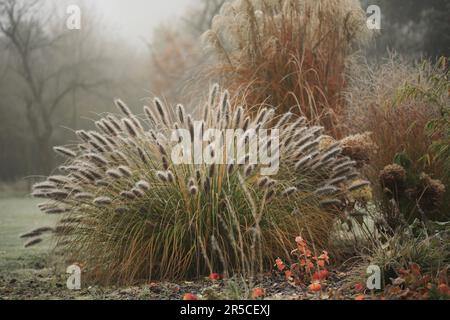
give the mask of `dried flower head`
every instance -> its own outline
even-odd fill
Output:
[[[405,169],[401,166],[397,164],[392,164],[384,167],[384,169],[380,172],[379,176],[382,186],[387,189],[391,192],[398,192],[404,189],[404,185],[406,178],[406,173]]]

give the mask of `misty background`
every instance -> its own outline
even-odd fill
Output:
[[[201,50],[200,37],[209,27],[214,16],[226,0],[172,0],[158,1],[136,0],[93,0],[77,1],[55,0],[0,0],[0,186],[0,193],[13,188],[25,189],[40,176],[49,174],[61,159],[54,156],[51,146],[69,144],[75,140],[73,131],[77,129],[92,129],[97,115],[106,112],[114,112],[113,99],[120,96],[134,112],[140,113],[147,100],[156,94],[171,103],[184,102],[190,107],[196,99],[188,95],[187,87],[208,83],[212,79],[201,79],[197,73],[206,64],[211,63]],[[364,10],[370,4],[379,5],[382,13],[381,30],[371,44],[361,53],[374,63],[385,57],[389,49],[411,58],[449,56],[450,48],[450,2],[446,0],[361,0]],[[66,27],[67,5],[76,4],[81,8],[81,30],[70,30]]]

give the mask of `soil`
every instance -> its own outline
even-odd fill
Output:
[[[48,265],[46,256],[29,255],[19,261],[21,268],[0,272],[0,299],[30,299],[45,300],[49,299],[126,300],[181,300],[185,293],[193,293],[201,299],[246,299],[251,298],[252,287],[264,287],[266,299],[300,300],[305,299],[342,299],[344,296],[339,288],[344,280],[344,274],[332,273],[329,280],[321,293],[309,293],[306,287],[293,285],[279,276],[273,275],[264,277],[251,287],[249,281],[232,279],[227,281],[221,280],[200,279],[196,281],[187,281],[175,283],[169,282],[153,282],[127,287],[115,287],[91,286],[83,284],[81,290],[69,290],[66,285],[69,274],[58,273],[55,268]]]

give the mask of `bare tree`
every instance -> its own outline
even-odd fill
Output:
[[[97,56],[86,56],[79,46],[87,39],[81,35],[74,36],[72,31],[65,29],[61,20],[56,28],[54,24],[55,11],[46,14],[41,10],[42,0],[29,0],[25,1],[9,0],[0,0],[0,45],[10,53],[9,71],[14,75],[18,84],[16,88],[17,103],[24,106],[24,115],[32,134],[34,149],[36,153],[36,169],[43,173],[47,173],[52,169],[51,140],[55,130],[55,115],[67,104],[70,97],[74,98],[77,90],[91,90],[104,84],[105,80],[92,77],[92,73],[82,72],[83,68],[89,70],[90,66],[101,58]],[[73,59],[67,59],[67,55],[74,52]]]

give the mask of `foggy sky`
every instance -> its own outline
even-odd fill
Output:
[[[106,24],[111,25],[110,32],[118,32],[120,36],[126,39],[132,44],[138,47],[143,46],[142,38],[151,40],[152,33],[155,27],[163,22],[172,23],[176,23],[183,12],[188,8],[190,4],[194,4],[199,0],[62,0],[51,0],[53,4],[64,12],[67,5],[83,3],[89,8],[95,11],[94,15],[100,17]]]

